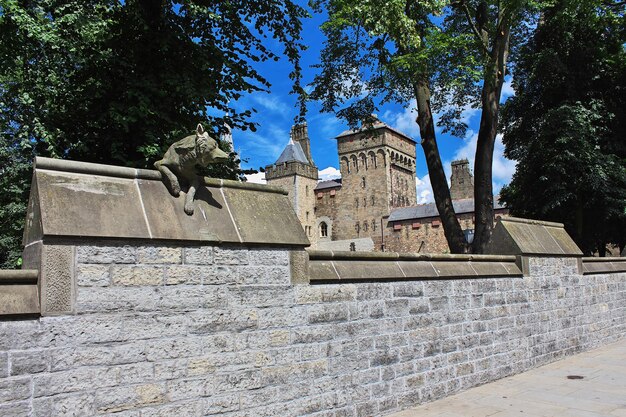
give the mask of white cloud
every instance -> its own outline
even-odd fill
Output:
[[[247,182],[261,184],[265,184],[267,183],[265,179],[265,173],[261,172],[257,172],[259,173],[244,175],[247,180]]]
[[[294,112],[293,111],[278,95],[271,95],[263,93],[259,93],[250,95],[252,100],[266,109],[283,115],[288,115]]]
[[[383,115],[383,120],[396,129],[414,138],[419,138],[419,127],[416,121],[417,115],[418,115],[417,110],[416,100],[413,99],[403,111],[396,113],[388,110]],[[462,110],[460,118],[460,121],[468,125],[473,117],[480,114],[481,109],[473,108],[469,105],[466,105]],[[437,123],[440,118],[441,112],[433,115],[434,117],[434,122]],[[439,133],[443,130],[441,127],[436,126],[436,132]]]
[[[417,106],[416,101],[414,98],[404,110],[398,113],[386,110],[381,119],[394,128],[414,138],[419,137],[419,127],[416,122],[417,112]]]
[[[494,193],[498,193],[503,185],[509,183],[515,171],[516,163],[504,157],[504,146],[502,142],[502,136],[500,133],[496,138],[494,150],[492,170]],[[470,168],[473,172],[478,133],[471,132],[471,137],[465,141],[465,145],[458,149],[454,156],[453,160],[462,159],[468,159],[470,164]],[[450,175],[449,168],[451,161],[447,161],[443,163],[446,168],[446,172],[448,179]]]
[[[253,132],[249,130],[247,131],[233,131],[233,138],[235,142],[235,148],[241,157],[262,165],[266,165],[274,163],[287,144],[289,139],[289,132],[278,125],[272,123],[264,124],[262,131]],[[244,165],[248,167],[258,168],[258,166],[253,166],[249,163]]]
[[[434,197],[430,180],[428,173],[423,178],[416,177],[416,188],[417,204],[422,204],[429,203],[434,201]]]
[[[323,169],[318,172],[320,181],[324,181],[328,180],[341,178],[341,174],[339,170],[336,168],[332,167],[328,167],[324,169]]]

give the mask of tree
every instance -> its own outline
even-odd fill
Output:
[[[506,156],[518,161],[517,169],[510,184],[502,190],[501,198],[515,215],[562,222],[586,255],[598,251],[603,257],[607,243],[615,243],[623,250],[626,240],[626,57],[623,46],[626,42],[623,4],[596,0],[560,0],[544,11],[541,23],[531,41],[521,50],[514,78],[515,96],[504,105],[504,139]]]
[[[325,9],[329,17],[322,27],[327,37],[320,67],[321,71],[314,81],[315,89],[311,97],[321,100],[325,111],[336,111],[340,105],[347,105],[337,112],[353,126],[376,109],[375,101],[408,103],[412,99],[416,100],[421,143],[426,159],[435,199],[450,249],[453,253],[482,252],[491,234],[493,222],[492,160],[498,122],[500,96],[511,48],[523,40],[528,27],[519,23],[529,20],[537,5],[533,2],[511,0],[489,3],[482,1],[456,1],[451,3],[439,0],[416,2],[397,0],[387,1],[319,0],[314,3],[318,11]],[[480,107],[482,111],[475,165],[475,207],[476,229],[471,248],[466,241],[454,211],[438,148],[433,113],[443,113],[438,123],[453,134],[463,135],[467,127],[458,120],[465,105]]]
[[[291,75],[296,93],[300,90],[301,19],[307,15],[305,10],[290,0],[252,0],[244,2],[187,0],[126,0],[0,0],[0,149],[9,162],[0,172],[12,186],[24,187],[22,162],[38,155],[149,168],[174,141],[193,130],[198,122],[203,122],[216,138],[226,118],[213,116],[228,114],[227,121],[234,128],[255,129],[251,109],[238,113],[228,105],[245,93],[268,90],[269,83],[258,70],[258,63],[286,56],[292,65]],[[17,210],[10,221],[3,219],[0,234],[2,241],[15,241],[17,224],[24,223]],[[222,174],[236,179],[241,173],[233,159],[228,167],[219,168]],[[14,260],[2,247],[0,263],[7,267]],[[18,206],[26,188],[20,188],[11,202]],[[270,37],[282,50],[276,51],[267,44]],[[17,160],[7,155],[21,155]]]

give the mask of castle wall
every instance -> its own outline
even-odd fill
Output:
[[[0,415],[23,416],[97,415],[146,416],[172,415],[241,417],[248,416],[380,416],[513,374],[622,338],[626,331],[626,274],[621,272],[580,275],[577,258],[528,258],[529,276],[461,276],[451,279],[397,281],[386,277],[386,282],[372,283],[378,272],[369,267],[370,282],[291,284],[289,251],[284,248],[262,247],[158,244],[154,242],[110,241],[67,241],[75,254],[75,315],[0,321]],[[453,260],[436,263],[442,271],[447,264],[464,264]]]
[[[408,253],[431,253],[435,254],[450,253],[443,226],[439,217],[431,217],[433,218],[414,219],[392,222],[386,222],[384,241],[385,251]],[[475,229],[474,213],[457,214],[462,230]],[[495,210],[495,217],[508,217],[508,210]],[[383,241],[377,240],[375,247],[378,249]]]

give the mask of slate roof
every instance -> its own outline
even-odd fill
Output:
[[[392,211],[387,221],[397,221],[435,217],[439,217],[438,211],[434,202],[431,203],[408,207],[399,208]],[[453,200],[453,206],[456,214],[469,213],[474,212],[474,199],[461,199],[459,200]],[[504,209],[505,207],[498,202],[499,196],[494,196],[494,209]]]
[[[287,162],[291,162],[295,161],[304,163],[309,165],[309,162],[299,142],[294,142],[291,138],[289,142],[275,163],[275,165],[281,164]]]
[[[332,188],[341,187],[342,185],[342,179],[340,178],[336,179],[323,181],[318,182],[317,187],[316,185],[315,191],[327,189]]]
[[[378,121],[374,122],[372,126],[373,130],[384,128],[386,128],[411,141],[414,142],[416,141],[406,134],[378,120]],[[354,130],[350,129],[344,131],[335,137],[335,139],[346,136],[352,135],[363,131],[367,131],[368,127],[363,126]]]

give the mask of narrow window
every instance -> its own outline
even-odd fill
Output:
[[[366,187],[366,181],[365,177],[362,177],[361,185],[363,189],[364,188]]]
[[[328,226],[326,222],[321,222],[320,225],[320,237],[328,237]]]
[[[363,225],[363,229],[366,233],[368,229],[368,225],[367,221],[364,221]]]

